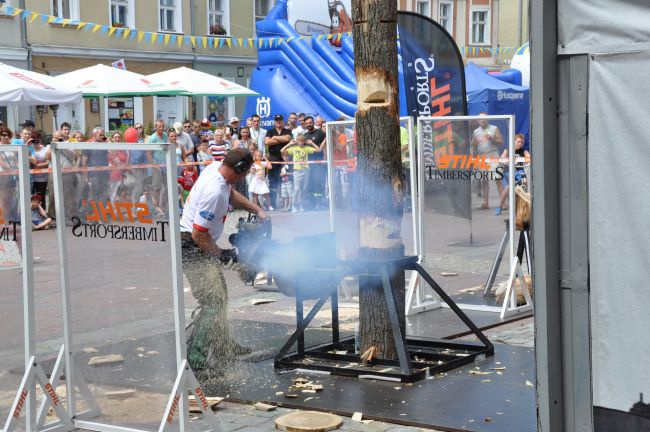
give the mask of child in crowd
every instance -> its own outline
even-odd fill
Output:
[[[281,211],[286,212],[290,211],[292,207],[293,183],[291,176],[292,174],[292,166],[287,163],[282,166],[280,175],[281,177],[281,196],[283,200],[283,206]],[[286,151],[281,153],[283,161],[288,162],[289,160],[289,155]]]
[[[31,208],[32,216],[31,214],[32,226],[32,230],[44,230],[49,228],[53,223],[53,219],[48,217],[47,214],[41,205],[41,196],[37,194],[33,194],[31,198]]]
[[[153,198],[153,195],[149,187],[147,187],[142,194],[139,199],[139,203],[143,203],[147,205],[150,215],[157,217],[164,216],[164,212],[162,210],[155,202]]]
[[[181,187],[180,196],[181,208],[184,208],[187,198],[191,190],[195,183],[198,179],[198,173],[196,168],[194,165],[184,166],[182,172],[182,176],[178,178],[178,182]]]
[[[269,161],[263,160],[262,154],[258,149],[253,153],[254,159],[254,163],[250,171],[254,174],[250,184],[249,191],[251,191],[253,195],[253,202],[262,208],[262,205],[259,200],[259,196],[263,194],[265,203],[269,206],[265,209],[273,212],[274,208],[270,206],[270,191],[267,182],[267,171],[270,167]]]
[[[293,188],[294,192],[292,212],[304,211],[303,200],[309,180],[309,164],[308,159],[309,155],[322,150],[319,146],[315,145],[311,140],[306,140],[304,134],[298,134],[295,140],[292,140],[280,150],[292,155],[293,165]]]
[[[204,170],[207,165],[207,162],[213,161],[213,157],[208,150],[208,145],[207,141],[203,141],[199,144],[198,149],[197,158],[197,162],[199,162],[198,169],[199,175]]]

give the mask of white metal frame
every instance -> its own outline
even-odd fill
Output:
[[[56,15],[57,16],[64,19],[79,20],[80,15],[79,12],[79,0],[69,0],[70,17],[67,18],[63,16],[63,0],[51,0],[50,5],[51,15]],[[54,4],[56,3],[59,14],[54,14]]]
[[[411,200],[413,231],[413,237],[414,251],[417,256],[421,258],[422,244],[423,237],[420,228],[420,218],[419,185],[417,179],[418,168],[416,154],[415,142],[413,138],[413,126],[414,122],[412,117],[400,117],[400,126],[405,122],[408,135],[409,160],[410,168]],[[333,136],[332,129],[338,126],[355,126],[355,120],[346,120],[344,121],[334,121],[326,123],[327,154],[329,214],[330,230],[334,233],[335,229],[334,213],[335,209],[334,188],[334,166],[333,149],[335,144]],[[411,315],[415,313],[430,309],[426,304],[421,292],[418,288],[420,282],[420,278],[416,271],[412,271],[409,276],[406,297],[406,315]]]
[[[509,227],[509,243],[508,248],[509,252],[510,274],[506,296],[504,296],[504,304],[500,306],[490,306],[461,303],[457,304],[462,310],[473,310],[485,312],[494,312],[499,313],[501,318],[534,309],[529,293],[524,288],[524,296],[527,302],[525,305],[517,307],[515,297],[513,301],[515,278],[521,278],[520,282],[523,284],[523,275],[515,255],[515,246],[514,241],[515,227],[514,182],[514,139],[515,135],[514,128],[514,115],[489,115],[487,116],[455,116],[433,117],[418,117],[418,184],[419,190],[424,190],[423,186],[425,179],[425,167],[422,123],[449,120],[459,120],[466,121],[482,119],[493,120],[508,120],[509,152],[509,210],[508,208],[510,222]],[[432,298],[423,304],[426,310],[448,306],[433,293]],[[426,258],[424,236],[424,228],[421,213],[418,228],[421,235],[421,259],[423,263]],[[424,209],[424,195],[419,193],[419,209]],[[417,284],[419,290],[423,285]]]
[[[168,10],[172,8],[172,6],[165,6],[161,5],[160,0],[156,0],[157,19],[159,32],[178,33],[183,33],[182,10],[183,5],[181,1],[177,0],[172,0],[173,4],[174,18],[174,29],[162,29],[162,23],[160,17],[160,13],[162,9]]]
[[[163,144],[85,143],[54,143],[52,147],[53,163],[53,177],[54,181],[57,219],[64,220],[65,211],[63,195],[63,172],[59,152],[63,150],[123,150],[166,151],[167,187],[169,209],[169,221],[173,303],[174,307],[174,328],[176,359],[178,374],[164,417],[161,421],[159,432],[166,430],[167,421],[178,415],[181,432],[188,429],[189,412],[188,407],[188,388],[197,398],[206,420],[215,431],[216,421],[211,411],[207,411],[203,393],[187,362],[185,331],[185,312],[181,261],[180,232],[178,208],[175,204],[178,200],[178,191],[176,185],[176,160],[175,147],[167,143]],[[75,365],[72,357],[74,345],[73,344],[71,322],[71,297],[68,277],[67,246],[64,232],[66,228],[64,223],[56,226],[59,248],[64,334],[64,343],[63,356],[60,360],[65,362],[68,410],[73,421],[74,427],[106,432],[127,431],[138,431],[131,429],[109,424],[85,420],[88,414],[82,418],[76,413],[75,385],[80,389],[83,395],[92,397],[91,393],[84,390],[85,384],[81,375],[75,372]]]
[[[71,427],[71,421],[66,411],[60,404],[56,395],[47,380],[40,364],[35,359],[35,327],[34,292],[32,234],[30,217],[31,213],[29,187],[29,159],[27,146],[0,145],[0,153],[14,153],[17,157],[18,166],[20,217],[20,224],[22,256],[21,262],[22,268],[23,316],[23,345],[25,360],[25,372],[4,426],[1,432],[12,432],[15,428],[20,415],[24,409],[26,430],[36,430],[36,400],[35,396],[36,384],[40,385],[46,398],[50,401],[57,415],[63,424]]]
[[[443,28],[445,28],[449,34],[453,36],[454,22],[454,0],[440,0],[438,4],[438,21]],[[444,16],[444,19],[447,20],[448,25],[446,27],[441,21],[443,18],[441,11],[443,5],[448,7],[448,15]]]

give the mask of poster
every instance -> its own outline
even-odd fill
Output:
[[[351,5],[351,0],[316,0],[312,1],[296,0],[289,0],[287,9],[288,15],[288,21],[296,30],[299,34],[306,35],[352,32]]]

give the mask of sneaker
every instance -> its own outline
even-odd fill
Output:
[[[305,211],[303,206],[300,206],[300,212],[304,212]]]
[[[502,213],[502,208],[498,207],[499,208],[496,208],[495,214],[496,216],[500,216]]]
[[[274,207],[270,206],[268,207],[268,211],[274,211],[275,210]]]
[[[291,213],[295,213],[299,211],[294,207],[291,208]]]

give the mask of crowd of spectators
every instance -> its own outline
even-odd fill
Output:
[[[325,195],[327,170],[323,163],[326,143],[323,117],[291,113],[286,120],[281,114],[274,117],[274,128],[267,130],[260,127],[260,116],[254,115],[243,122],[233,116],[226,126],[212,125],[207,119],[179,122],[167,126],[163,119],[155,120],[152,134],[146,135],[143,123],[135,123],[137,143],[171,143],[176,147],[177,175],[181,211],[196,180],[208,163],[221,162],[232,148],[246,148],[253,154],[255,162],[247,178],[235,186],[237,190],[269,210],[296,212],[327,207],[327,200]],[[152,215],[164,215],[167,201],[165,162],[165,151],[128,150],[97,151],[91,150],[64,150],[59,153],[62,167],[72,169],[62,177],[65,193],[66,222],[70,224],[72,216],[87,211],[87,202],[91,200],[141,202],[149,204]],[[101,126],[95,127],[88,137],[79,131],[73,131],[71,125],[65,121],[49,138],[36,129],[33,120],[24,121],[15,133],[5,126],[0,124],[0,144],[26,145],[29,151],[30,176],[34,228],[44,229],[53,225],[56,218],[52,172],[48,172],[52,161],[51,142],[125,142],[124,130],[114,130],[109,133]],[[9,162],[0,159],[0,170],[13,168]]]

